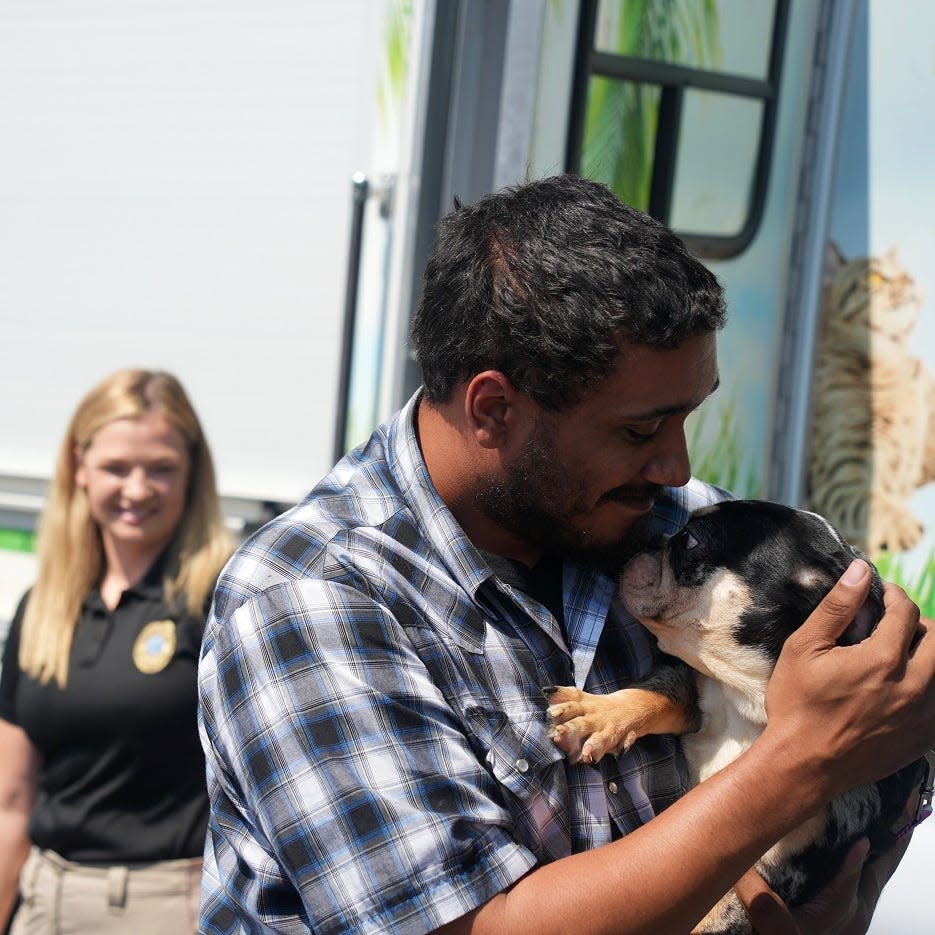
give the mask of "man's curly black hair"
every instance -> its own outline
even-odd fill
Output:
[[[689,253],[679,237],[649,216],[620,202],[605,185],[573,175],[562,175],[502,190],[455,210],[439,221],[436,240],[424,274],[423,295],[412,326],[412,341],[422,371],[425,399],[439,404],[448,400],[455,385],[486,369],[499,370],[540,405],[555,411],[568,407],[612,372],[623,342],[670,349],[699,334],[722,328],[726,315],[723,291],[715,276]]]

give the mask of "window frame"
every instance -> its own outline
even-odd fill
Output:
[[[597,50],[594,43],[599,0],[582,0],[579,17],[566,156],[566,171],[578,173],[580,169],[588,89],[592,76],[658,86],[661,90],[648,213],[665,224],[669,224],[675,180],[683,100],[686,89],[710,91],[762,101],[763,107],[757,151],[745,221],[736,234],[724,236],[695,231],[677,231],[691,250],[700,257],[722,259],[740,254],[753,240],[762,219],[768,185],[777,117],[779,92],[789,12],[789,0],[776,0],[766,79],[759,79],[723,72],[705,70]]]

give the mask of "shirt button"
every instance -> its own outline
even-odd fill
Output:
[[[618,787],[616,782],[610,781],[608,784],[608,789],[611,794],[616,795],[618,791]]]
[[[526,773],[529,768],[529,763],[525,758],[521,758],[516,761],[515,765],[517,770],[521,773]]]

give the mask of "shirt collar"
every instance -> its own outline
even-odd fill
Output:
[[[387,441],[388,464],[404,497],[408,500],[425,536],[449,572],[477,603],[486,603],[491,591],[480,589],[489,581],[499,592],[503,592],[561,645],[563,641],[559,628],[544,623],[528,606],[531,602],[523,595],[516,595],[497,581],[494,571],[464,532],[439,495],[428,472],[417,438],[415,420],[422,395],[421,389],[416,392],[389,426]],[[566,560],[564,564],[563,583],[569,649],[575,659],[575,670],[587,671],[590,665],[614,593],[613,580],[601,571]],[[483,639],[480,631],[472,635],[478,642]]]
[[[496,576],[480,552],[469,539],[438,493],[431,479],[418,442],[415,420],[423,394],[420,387],[388,426],[386,450],[388,465],[403,496],[408,502],[423,534],[451,575],[478,604],[486,602],[481,589],[487,581],[496,582]],[[568,647],[574,659],[576,675],[582,682],[591,665],[616,589],[613,577],[605,571],[567,559],[564,563],[563,585]],[[684,488],[666,488],[660,493],[648,522],[653,533],[672,534],[686,522],[701,487],[694,479]],[[463,633],[478,649],[484,639],[479,619],[475,628],[466,621],[471,633]],[[538,624],[551,632],[535,614],[524,608]],[[525,599],[513,595],[513,602],[521,606]],[[558,642],[562,642],[560,633],[553,633]]]
[[[415,421],[422,395],[420,388],[390,424],[387,441],[387,455],[389,467],[403,496],[409,503],[425,537],[439,556],[449,572],[468,593],[475,597],[482,584],[493,576],[493,572],[463,530],[438,493],[430,476],[420,449],[415,426]]]
[[[161,598],[164,592],[164,582],[166,577],[171,577],[178,566],[178,560],[177,549],[171,543],[155,560],[141,579],[126,589],[121,596],[119,604],[130,598],[144,600],[152,600]],[[100,592],[99,585],[95,585],[88,594],[84,602],[84,608],[91,610],[107,609]]]

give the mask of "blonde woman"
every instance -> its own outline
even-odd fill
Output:
[[[196,670],[204,619],[216,578],[232,547],[220,512],[211,457],[199,421],[180,383],[168,373],[128,369],[109,376],[80,402],[63,441],[38,537],[39,578],[19,606],[6,643],[0,677],[0,929],[21,897],[12,925],[14,935],[73,932],[185,933],[197,931],[197,904],[208,802],[204,782],[204,764],[196,727]]]

